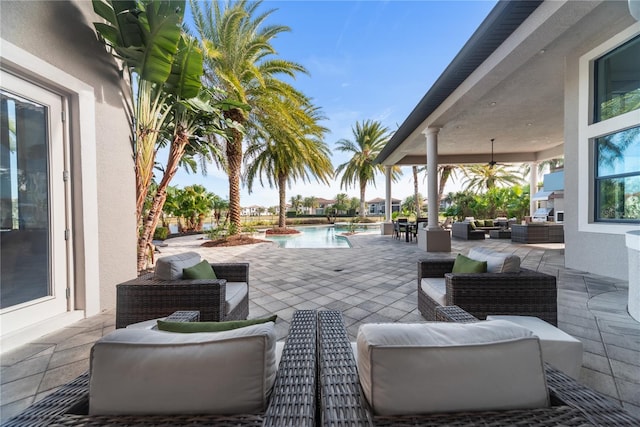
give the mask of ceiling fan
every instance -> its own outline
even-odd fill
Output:
[[[497,163],[498,162],[494,161],[494,138],[492,138],[491,141],[491,159],[488,164],[489,168],[492,169]]]

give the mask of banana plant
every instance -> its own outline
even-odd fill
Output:
[[[101,39],[120,62],[129,79],[129,86],[131,90],[133,141],[137,195],[136,212],[140,232],[138,240],[138,271],[143,270],[146,264],[146,255],[166,197],[166,189],[184,152],[184,145],[189,141],[188,133],[192,126],[180,121],[185,109],[185,101],[197,97],[201,90],[201,77],[203,73],[202,52],[195,42],[185,35],[181,27],[184,18],[185,0],[93,0],[94,11],[106,21],[94,23],[95,28]],[[151,185],[158,145],[166,140],[171,141],[170,162],[165,169],[165,175],[159,184],[157,193],[147,215],[144,215],[144,203]],[[204,106],[193,102],[188,109],[192,113]],[[205,114],[211,113],[211,107],[203,110]]]

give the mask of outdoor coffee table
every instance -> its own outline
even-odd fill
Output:
[[[489,230],[489,235],[491,239],[510,239],[511,237],[511,230]]]

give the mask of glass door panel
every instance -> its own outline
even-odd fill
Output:
[[[2,86],[0,90],[0,310],[4,330],[7,326],[7,320],[14,319],[14,327],[27,326],[22,323],[54,315],[67,310],[66,295],[66,246],[64,238],[66,198],[62,172],[64,168],[64,143],[61,119],[61,97],[7,73],[2,72]],[[25,315],[8,316],[7,313],[22,310]]]

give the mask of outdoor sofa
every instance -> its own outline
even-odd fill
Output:
[[[600,394],[580,384],[570,377],[548,365],[544,365],[544,375],[551,406],[541,408],[480,411],[427,413],[411,415],[377,415],[365,396],[360,378],[353,347],[349,340],[340,311],[319,311],[318,315],[319,409],[319,425],[325,427],[349,426],[353,427],[454,426],[512,426],[516,425],[537,426],[638,426],[640,422],[619,406]],[[446,309],[440,315],[440,320],[468,322],[479,320],[455,307],[454,316],[449,316]],[[429,393],[448,393],[457,396],[457,392],[447,383],[426,383],[424,387],[429,389]],[[488,382],[484,391],[492,394],[493,383]]]
[[[487,273],[451,273],[456,259],[425,259],[417,262],[418,309],[426,320],[436,320],[436,311],[437,307],[457,305],[479,319],[485,319],[487,315],[517,315],[537,317],[557,327],[557,292],[556,277],[520,267],[520,259],[516,256],[493,251],[482,247],[473,247],[469,253],[469,258],[488,261],[489,269]]]
[[[222,321],[246,319],[249,313],[249,263],[210,263],[217,279],[182,279],[183,268],[191,267],[202,261],[199,254],[192,251],[157,259],[154,273],[146,274],[116,286],[116,328],[122,328],[134,323],[164,317],[181,310],[191,310],[200,311],[200,321]]]
[[[454,222],[452,226],[452,237],[461,239],[466,240],[485,240],[485,231],[473,228],[470,222]]]
[[[90,393],[90,372],[85,373],[28,408],[23,412],[7,422],[6,427],[84,426],[234,426],[311,427],[316,425],[316,365],[317,319],[316,312],[312,310],[302,310],[294,312],[275,376],[275,381],[265,410],[261,412],[219,415],[211,414],[149,415],[89,415]],[[157,376],[170,376],[172,372],[157,372]],[[176,399],[181,399],[179,389],[176,385]],[[95,368],[95,356],[92,350],[92,368]],[[155,402],[157,406],[162,406],[165,400]],[[131,332],[130,328],[114,332]],[[191,393],[198,393],[198,389],[192,387]],[[204,334],[172,334],[186,336]],[[182,389],[192,386],[189,384],[182,384]],[[130,403],[135,407],[137,400]],[[225,389],[221,389],[218,393],[224,393]]]

